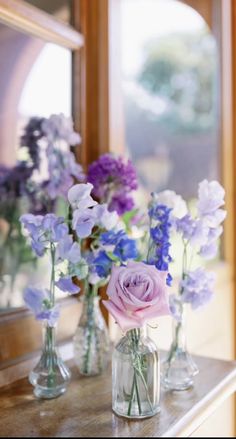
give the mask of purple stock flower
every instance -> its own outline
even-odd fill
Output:
[[[61,291],[68,293],[72,295],[74,294],[78,294],[80,291],[80,287],[76,285],[70,277],[63,277],[59,279],[55,284]]]
[[[102,202],[108,203],[109,210],[115,210],[121,215],[132,208],[134,204],[131,195],[130,197],[130,192],[138,188],[136,170],[129,159],[126,163],[122,157],[115,158],[112,154],[104,154],[96,161],[89,166],[88,173],[88,181],[94,185],[93,195]]]
[[[25,128],[20,140],[20,146],[22,147],[26,147],[33,164],[33,168],[35,169],[39,169],[40,163],[40,150],[39,143],[38,143],[43,136],[44,138],[44,134],[42,130],[42,124],[44,120],[43,118],[33,117],[29,119],[29,121]]]
[[[181,283],[182,292],[181,297],[183,302],[190,303],[192,308],[196,309],[203,306],[211,300],[213,296],[213,288],[215,280],[215,276],[214,273],[206,272],[203,268],[199,268],[194,271],[187,273],[184,280]]]
[[[66,117],[62,114],[55,114],[51,115],[48,119],[44,119],[42,125],[42,129],[49,142],[54,142],[58,140],[64,140],[68,145],[73,146],[77,145],[81,143],[81,138],[79,134],[74,131],[72,119]]]

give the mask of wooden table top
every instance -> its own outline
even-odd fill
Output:
[[[162,392],[162,409],[160,414],[146,420],[136,421],[129,421],[118,417],[111,412],[111,375],[109,371],[103,377],[84,378],[78,377],[77,371],[73,370],[73,379],[66,394],[56,400],[40,401],[34,399],[31,386],[26,379],[17,382],[10,386],[4,387],[0,390],[0,437],[148,437],[174,437],[179,436],[186,437],[193,433],[216,408],[219,404],[236,390],[236,363],[199,357],[194,357],[200,369],[200,374],[195,378],[195,388],[184,392]]]

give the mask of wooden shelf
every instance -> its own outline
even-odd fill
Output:
[[[163,391],[162,398],[162,412],[151,419],[133,422],[117,417],[111,412],[111,375],[109,370],[104,377],[86,378],[78,377],[78,373],[73,368],[73,379],[67,393],[58,399],[49,401],[38,401],[34,399],[31,386],[26,379],[17,382],[10,386],[3,387],[0,392],[1,422],[0,437],[148,437],[185,437],[190,435],[211,415],[218,406],[222,402],[236,390],[236,363],[199,357],[195,358],[201,372],[195,379],[195,387],[189,391],[172,393]]]

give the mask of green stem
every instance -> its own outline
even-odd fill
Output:
[[[142,412],[141,403],[139,393],[138,384],[137,379],[136,372],[134,372],[134,376],[135,388],[138,405],[139,413],[141,416]]]
[[[50,291],[50,299],[53,307],[55,304],[55,247],[53,243],[50,244],[51,258],[51,274]]]
[[[132,386],[130,399],[128,409],[127,415],[130,416],[131,414],[132,405],[134,397],[135,391],[135,380],[136,372],[134,368],[134,376]],[[136,394],[138,393],[137,391]]]
[[[85,374],[89,374],[89,369],[91,358],[91,353],[93,334],[95,329],[94,314],[94,298],[97,294],[97,290],[95,284],[90,290],[87,280],[85,282],[85,292],[88,291],[85,300],[87,300],[87,345],[86,352],[84,356],[84,364],[83,371]]]

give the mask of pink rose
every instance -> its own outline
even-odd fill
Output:
[[[155,266],[151,266],[141,262],[129,262],[127,267],[120,267],[114,266],[108,286],[107,293],[110,300],[102,302],[114,318],[124,332],[134,328],[139,328],[148,320],[155,318],[162,315],[166,315],[170,313],[169,311],[166,281],[167,273],[159,271]]]

